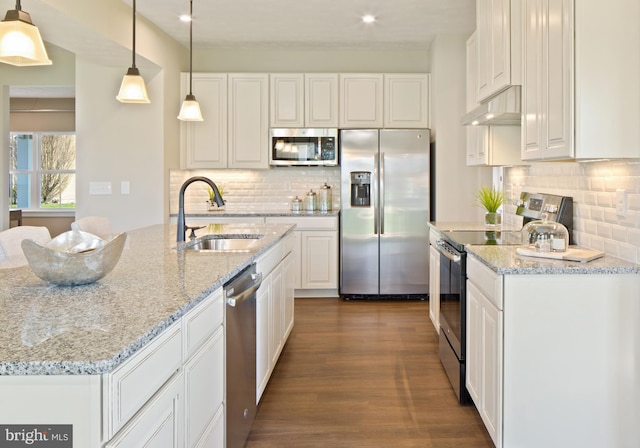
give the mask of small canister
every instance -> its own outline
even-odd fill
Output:
[[[302,209],[302,201],[297,195],[291,202],[291,211],[296,212],[300,212]]]
[[[319,201],[318,208],[319,210],[324,212],[332,210],[332,191],[330,185],[329,187],[326,182],[320,189],[318,201]]]
[[[317,210],[317,196],[315,192],[311,189],[307,194],[305,198],[305,210],[308,211],[313,211]]]

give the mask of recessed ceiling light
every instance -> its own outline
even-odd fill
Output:
[[[365,23],[371,23],[375,22],[376,18],[372,15],[366,15],[362,17],[362,21]]]
[[[181,15],[180,17],[179,15],[179,20],[185,22],[189,22],[191,21],[191,17],[188,15]]]

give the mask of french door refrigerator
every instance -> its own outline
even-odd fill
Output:
[[[428,228],[430,201],[430,133],[428,129],[410,130],[390,129],[374,130],[342,130],[340,136],[341,194],[340,235],[340,294],[343,299],[362,298],[414,298],[425,299],[428,295]]]

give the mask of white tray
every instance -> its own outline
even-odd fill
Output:
[[[604,251],[590,250],[592,249],[569,248],[565,251],[561,252],[539,252],[532,248],[518,247],[515,252],[520,255],[543,258],[555,259],[571,261],[587,262],[601,257],[605,255]]]

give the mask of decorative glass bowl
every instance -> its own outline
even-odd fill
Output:
[[[92,283],[104,277],[113,270],[120,258],[127,237],[127,233],[120,233],[108,242],[92,234],[76,230],[63,233],[45,244],[28,239],[23,240],[21,244],[25,256],[33,272],[41,279],[57,285],[68,286],[82,285]]]
[[[566,227],[559,222],[544,220],[535,220],[528,223],[522,228],[522,239],[525,247],[532,248],[539,252],[563,252],[567,250],[569,242],[569,233]]]

